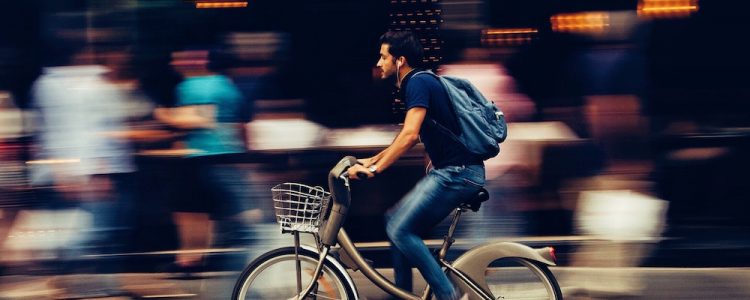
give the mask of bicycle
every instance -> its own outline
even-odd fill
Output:
[[[397,298],[410,300],[429,299],[432,294],[429,285],[419,295],[400,289],[376,270],[363,258],[342,227],[351,202],[347,169],[357,163],[354,157],[348,156],[339,161],[330,171],[328,177],[330,193],[319,187],[312,187],[295,183],[286,183],[278,185],[272,189],[276,214],[283,233],[291,233],[294,237],[294,246],[275,249],[261,255],[246,267],[235,285],[232,299],[359,299],[357,288],[347,270],[359,271],[375,285]],[[554,248],[549,247],[535,249],[516,243],[501,242],[485,244],[471,249],[459,257],[451,264],[445,260],[446,253],[454,242],[453,235],[462,212],[469,210],[477,211],[483,202],[490,197],[484,188],[474,199],[465,202],[455,209],[450,227],[436,258],[454,283],[472,299],[494,300],[499,299],[562,299],[562,294],[558,283],[548,266],[555,266]],[[299,233],[309,233],[314,236],[317,247],[300,245]],[[332,249],[338,242],[339,248]]]

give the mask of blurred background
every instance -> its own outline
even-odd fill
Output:
[[[378,1],[190,0],[31,0],[7,2],[0,11],[0,299],[178,298],[225,299],[236,275],[250,259],[278,245],[291,244],[275,222],[270,187],[286,181],[325,186],[327,171],[343,156],[369,157],[386,147],[397,134],[404,116],[403,102],[395,97],[395,79],[378,79],[378,37],[387,30],[410,30],[418,36],[425,50],[424,64],[439,73],[468,79],[503,110],[509,122],[509,136],[498,157],[486,161],[489,199],[479,212],[464,215],[453,256],[475,245],[492,240],[512,240],[534,246],[555,245],[561,267],[555,270],[567,294],[588,298],[629,296],[641,299],[696,298],[747,299],[750,258],[750,191],[743,187],[750,136],[749,46],[742,38],[750,27],[745,2],[708,0],[382,0]],[[379,268],[390,266],[382,216],[425,173],[425,153],[419,144],[382,176],[352,185],[353,208],[345,229]],[[426,238],[429,245],[438,245],[447,227],[443,224]]]

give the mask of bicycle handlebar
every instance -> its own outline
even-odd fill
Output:
[[[363,172],[359,171],[361,172],[357,172],[357,177],[362,180],[364,180],[368,178],[367,174]],[[343,180],[348,180],[349,178],[348,169],[347,167],[347,171],[339,177],[339,178]]]
[[[356,158],[352,156],[346,156],[337,163],[330,171],[328,177],[328,182],[332,200],[329,206],[329,212],[320,229],[319,234],[322,244],[329,246],[335,245],[338,232],[343,224],[348,212],[351,201],[350,200],[349,181],[347,174],[348,168],[358,163]]]

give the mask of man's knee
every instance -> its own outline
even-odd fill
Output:
[[[391,241],[395,241],[401,234],[403,232],[401,222],[398,222],[398,220],[391,218],[387,218],[386,229],[386,233],[389,238]]]

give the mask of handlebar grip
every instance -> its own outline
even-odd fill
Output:
[[[351,156],[347,156],[342,159],[343,160],[348,162],[348,166],[343,170],[345,170],[357,164],[359,164],[358,160],[355,157]],[[368,178],[367,174],[362,172],[358,172],[356,176],[360,179],[366,179]],[[340,176],[346,176],[346,173],[344,173]]]
[[[347,160],[349,164],[348,165],[347,167],[350,167],[355,165],[359,163],[358,162],[356,158],[352,156],[347,156],[343,158],[343,160]]]

